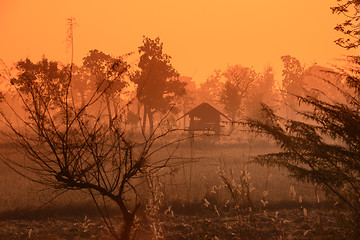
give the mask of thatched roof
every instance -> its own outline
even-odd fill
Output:
[[[178,120],[188,115],[192,115],[203,114],[215,113],[220,115],[224,117],[229,120],[230,120],[227,116],[209,104],[204,102],[202,103],[186,113],[181,117]]]

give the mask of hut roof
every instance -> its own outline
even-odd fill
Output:
[[[181,117],[178,120],[188,115],[192,115],[198,113],[204,113],[215,112],[220,115],[224,117],[229,120],[230,120],[227,116],[209,104],[204,102],[189,111],[186,113]]]

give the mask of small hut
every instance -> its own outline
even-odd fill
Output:
[[[190,123],[188,129],[190,132],[199,131],[210,131],[215,133],[216,134],[220,134],[220,118],[221,116],[227,119],[227,120],[231,120],[228,117],[209,104],[204,102],[189,111],[181,117],[178,120],[185,117],[185,116],[189,116],[190,120]]]

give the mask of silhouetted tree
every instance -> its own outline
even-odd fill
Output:
[[[11,79],[12,77],[13,68],[12,67],[8,67],[2,59],[0,59],[0,84],[1,88],[0,95],[0,103],[3,99],[3,93],[7,91],[10,85],[10,84],[7,80],[7,79]]]
[[[340,39],[335,40],[335,43],[340,46],[347,49],[356,48],[360,45],[360,31],[359,27],[360,21],[359,23],[360,17],[360,0],[337,0],[337,6],[331,7],[333,14],[342,14],[346,17],[345,21],[339,24],[335,28],[335,30],[339,31],[347,37],[338,38]]]
[[[145,132],[146,123],[146,119],[148,116],[150,133],[152,135],[154,121],[153,117],[155,112],[165,113],[173,106],[179,96],[185,93],[185,84],[179,81],[179,74],[170,63],[171,57],[163,52],[163,43],[161,43],[159,37],[155,38],[154,40],[144,36],[143,45],[139,47],[139,52],[141,55],[138,65],[140,69],[134,73],[131,79],[137,86],[137,97],[139,101],[143,106],[143,132]]]
[[[275,90],[275,81],[273,69],[271,66],[267,66],[261,74],[257,78],[252,85],[251,89],[249,89],[249,93],[245,100],[245,104],[247,112],[247,116],[251,116],[255,118],[261,117],[261,105],[264,101],[269,105],[273,106],[277,98]]]
[[[180,101],[182,112],[184,114],[188,112],[194,106],[198,96],[197,95],[197,90],[195,82],[193,81],[191,77],[181,76],[180,75],[179,80],[184,83],[185,83],[185,92],[186,93],[182,94]],[[186,122],[186,118],[183,118],[183,124],[185,128]]]
[[[333,70],[327,67],[322,66],[315,64],[307,68],[306,68],[302,74],[303,90],[305,95],[311,95],[320,97],[321,94],[319,93],[318,89],[321,89],[322,92],[326,93],[327,96],[333,99],[341,99],[342,97],[336,89],[327,83],[324,79],[331,81],[335,81],[339,80],[339,76],[334,74],[333,75]]]
[[[210,103],[215,104],[218,100],[219,89],[221,89],[221,81],[220,83],[221,75],[221,70],[215,70],[206,80],[205,82],[200,83],[200,85],[198,97],[199,97],[201,102],[199,104],[202,102],[206,102]]]
[[[235,122],[235,119],[239,113],[243,106],[245,96],[247,95],[251,86],[255,80],[259,76],[256,72],[250,68],[248,68],[238,65],[233,65],[235,66],[230,66],[220,75],[224,78],[224,82],[219,94],[219,101],[224,107],[225,112],[230,115],[231,120]]]
[[[136,125],[139,121],[139,116],[137,114],[130,110],[130,111],[127,112],[126,122],[129,124],[134,125],[132,126],[136,126]]]
[[[344,101],[333,99],[319,89],[319,95],[293,95],[296,99],[310,109],[304,110],[299,109],[295,111],[304,120],[297,120],[281,117],[265,104],[263,108],[263,119],[249,120],[249,126],[256,131],[272,138],[282,148],[281,152],[257,156],[256,161],[261,164],[283,167],[287,169],[292,177],[304,181],[312,182],[320,187],[350,210],[352,214],[350,225],[353,239],[359,239],[360,235],[360,167],[359,163],[360,155],[360,104],[359,100],[360,92],[360,76],[358,71],[351,74],[344,72],[340,74],[348,88],[339,81],[326,81],[343,96]],[[352,59],[360,66],[360,59],[357,57]]]
[[[19,101],[14,102],[13,96],[6,95],[2,106],[2,110],[8,107],[7,111],[0,111],[0,115],[7,128],[1,130],[2,135],[18,152],[23,154],[25,160],[20,162],[8,155],[1,154],[0,159],[15,171],[29,179],[59,191],[78,190],[86,191],[92,196],[110,231],[116,239],[129,240],[135,223],[135,218],[143,201],[138,188],[149,178],[169,164],[172,154],[160,156],[155,154],[162,149],[173,152],[169,147],[173,143],[178,142],[177,138],[171,135],[174,129],[156,127],[152,135],[139,141],[128,137],[123,122],[119,121],[108,122],[103,118],[106,107],[97,103],[103,100],[103,96],[118,89],[113,87],[114,81],[109,81],[109,76],[125,74],[125,70],[119,71],[118,66],[127,65],[118,60],[105,68],[106,72],[101,70],[103,59],[90,65],[101,77],[96,87],[80,108],[76,107],[71,95],[70,89],[72,78],[68,68],[60,66],[55,62],[50,62],[45,59],[34,65],[30,60],[20,61],[18,65],[19,75],[11,80],[12,84],[12,91],[16,93]],[[123,218],[121,232],[117,233],[113,226],[110,218],[100,205],[107,207],[108,200],[114,202],[121,212]],[[167,136],[172,139],[155,147],[155,143]],[[24,115],[15,110],[14,105],[21,105],[25,110]],[[100,53],[106,60],[107,56]],[[12,116],[4,114],[11,112]]]
[[[52,97],[54,96],[67,93],[66,92],[68,81],[68,73],[67,68],[59,66],[58,62],[50,61],[44,57],[40,62],[34,63],[29,59],[21,60],[17,62],[16,67],[19,73],[18,78],[11,78],[11,84],[15,85],[20,91],[29,94],[33,94],[36,99],[33,87],[36,82],[38,88],[42,90],[43,97],[45,97],[47,101],[56,101],[56,98]],[[36,104],[41,104],[38,100]]]
[[[96,50],[90,50],[87,56],[83,58],[83,66],[90,69],[91,74],[93,74],[95,78],[95,86],[96,91],[105,93],[103,95],[106,101],[109,119],[111,123],[112,119],[118,116],[116,112],[117,108],[115,100],[115,95],[120,92],[123,88],[127,86],[127,82],[123,80],[124,74],[130,66],[120,57],[118,58],[114,58],[107,54],[95,49]],[[114,113],[112,114],[110,102],[113,101],[114,108],[113,109]]]
[[[93,89],[94,91],[94,84],[96,80],[95,76],[91,73],[89,69],[83,66],[79,66],[73,65],[72,83],[71,87],[72,87],[73,94],[73,98],[80,97],[80,106],[82,107],[86,104],[87,96]],[[77,99],[74,100],[77,101]]]
[[[286,106],[286,110],[288,114],[290,113],[289,108],[293,108],[296,103],[296,98],[292,94],[301,94],[304,86],[302,76],[303,71],[304,73],[304,68],[301,64],[299,60],[291,56],[287,55],[281,57],[282,63],[283,61],[284,67],[282,73],[283,78],[282,83],[282,94],[284,106]]]

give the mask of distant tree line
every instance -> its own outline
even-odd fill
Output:
[[[106,107],[107,117],[109,122],[116,118],[121,118],[135,130],[150,134],[154,131],[154,124],[158,123],[162,117],[169,112],[173,119],[177,119],[191,109],[202,102],[208,102],[222,111],[234,122],[239,121],[247,117],[261,117],[261,103],[265,102],[274,107],[280,107],[289,114],[291,108],[295,106],[297,101],[293,94],[311,93],[315,94],[314,88],[329,88],[320,79],[329,69],[315,64],[308,67],[303,66],[297,58],[288,55],[280,57],[284,65],[281,79],[275,79],[274,69],[270,66],[266,66],[262,72],[257,72],[251,67],[247,67],[239,64],[230,66],[223,70],[216,70],[197,86],[191,77],[181,76],[171,64],[171,57],[163,52],[163,44],[159,38],[151,39],[144,36],[143,43],[138,50],[140,58],[136,66],[131,66],[126,61],[126,57],[132,53],[119,57],[114,57],[96,49],[90,50],[80,66],[72,65],[71,74],[71,89],[73,101],[80,107],[85,105],[86,101],[91,97],[93,92],[104,93],[101,97]],[[42,84],[47,85],[48,97],[55,94],[63,94],[68,76],[70,67],[55,61],[51,61],[44,57],[41,61],[35,63],[28,59],[18,61],[16,67],[17,77],[11,79],[11,83],[25,93],[30,91],[29,82],[37,80],[36,74],[44,77]],[[126,109],[122,108],[123,103],[132,102]],[[180,122],[174,121],[179,126]],[[335,90],[330,94],[336,94]],[[332,77],[328,73],[327,77]]]

